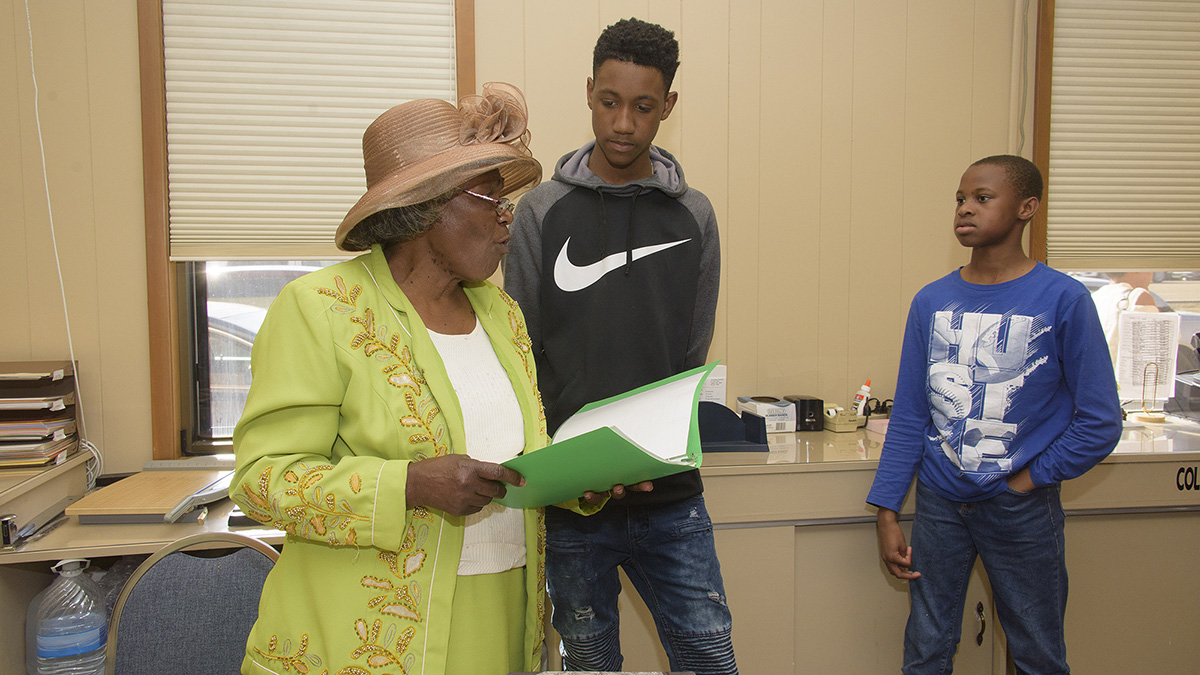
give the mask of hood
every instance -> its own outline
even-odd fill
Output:
[[[595,145],[594,139],[574,152],[565,155],[557,162],[553,179],[565,183],[619,196],[625,196],[645,192],[650,189],[657,189],[674,198],[680,197],[688,190],[682,168],[678,161],[668,152],[655,146],[651,146],[649,153],[653,169],[653,176],[620,185],[609,184],[592,172],[588,167],[588,162]]]

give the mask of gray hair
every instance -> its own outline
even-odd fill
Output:
[[[440,218],[447,203],[458,194],[458,187],[431,199],[412,205],[385,209],[366,216],[347,233],[343,243],[343,249],[350,251],[366,250],[376,243],[386,248],[389,245],[412,240],[427,232]]]

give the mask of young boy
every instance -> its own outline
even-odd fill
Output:
[[[584,405],[704,364],[713,333],[719,278],[719,240],[714,211],[705,196],[685,183],[681,166],[669,153],[652,145],[660,123],[669,116],[679,97],[670,88],[678,63],[678,44],[670,30],[631,18],[607,27],[596,44],[586,93],[596,139],[559,160],[553,179],[524,195],[517,209],[504,270],[505,288],[521,305],[532,341],[550,434]],[[693,470],[630,488],[623,499],[610,501],[599,513],[586,517],[555,507],[547,508],[547,577],[553,605],[553,625],[563,638],[565,670],[620,671],[622,667],[618,630],[619,565],[623,568],[653,614],[671,670],[701,673],[736,673],[730,617],[698,472]]]
[[[1038,208],[1044,183],[1036,166],[1021,157],[1003,155],[983,158],[965,170],[957,193],[954,232],[960,243],[971,248],[970,263],[922,289],[912,301],[905,334],[893,411],[875,480],[866,502],[878,506],[877,531],[881,557],[890,574],[909,581],[911,608],[905,634],[903,673],[950,673],[960,631],[966,582],[977,555],[983,559],[1012,657],[1020,673],[1068,673],[1063,627],[1067,593],[1060,482],[1083,474],[1112,451],[1123,427],[1112,367],[1095,307],[1084,285],[1024,255],[1021,244],[1023,230]],[[917,480],[912,546],[908,548],[896,516],[915,473]]]

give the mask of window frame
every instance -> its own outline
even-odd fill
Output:
[[[193,397],[187,386],[191,379],[185,369],[191,368],[190,350],[180,340],[188,334],[186,282],[183,263],[169,261],[166,105],[162,10],[160,0],[137,0],[141,98],[145,229],[146,245],[152,459],[174,459],[186,453],[193,435],[191,426]],[[460,97],[475,91],[475,37],[474,0],[454,0],[457,91]]]
[[[1043,199],[1043,207],[1039,209],[1029,226],[1030,257],[1044,263],[1048,262],[1048,236],[1049,232],[1047,200],[1053,178],[1050,173],[1051,113],[1052,108],[1054,47],[1056,0],[1039,0],[1037,20],[1034,91],[1033,150],[1032,160],[1046,179],[1047,189]],[[1147,258],[1139,269],[1151,271],[1171,266],[1168,261],[1153,256]],[[1129,264],[1114,263],[1113,267],[1132,269]],[[1064,269],[1092,269],[1092,267],[1080,268],[1065,265]]]

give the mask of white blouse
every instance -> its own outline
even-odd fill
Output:
[[[463,416],[467,455],[478,460],[499,463],[519,455],[524,445],[524,425],[521,409],[508,375],[500,363],[485,331],[477,320],[472,332],[465,335],[446,335],[430,331],[430,336],[442,359],[449,379],[458,397]],[[525,566],[524,513],[492,502],[480,512],[467,516],[458,575],[470,575],[497,573]]]

